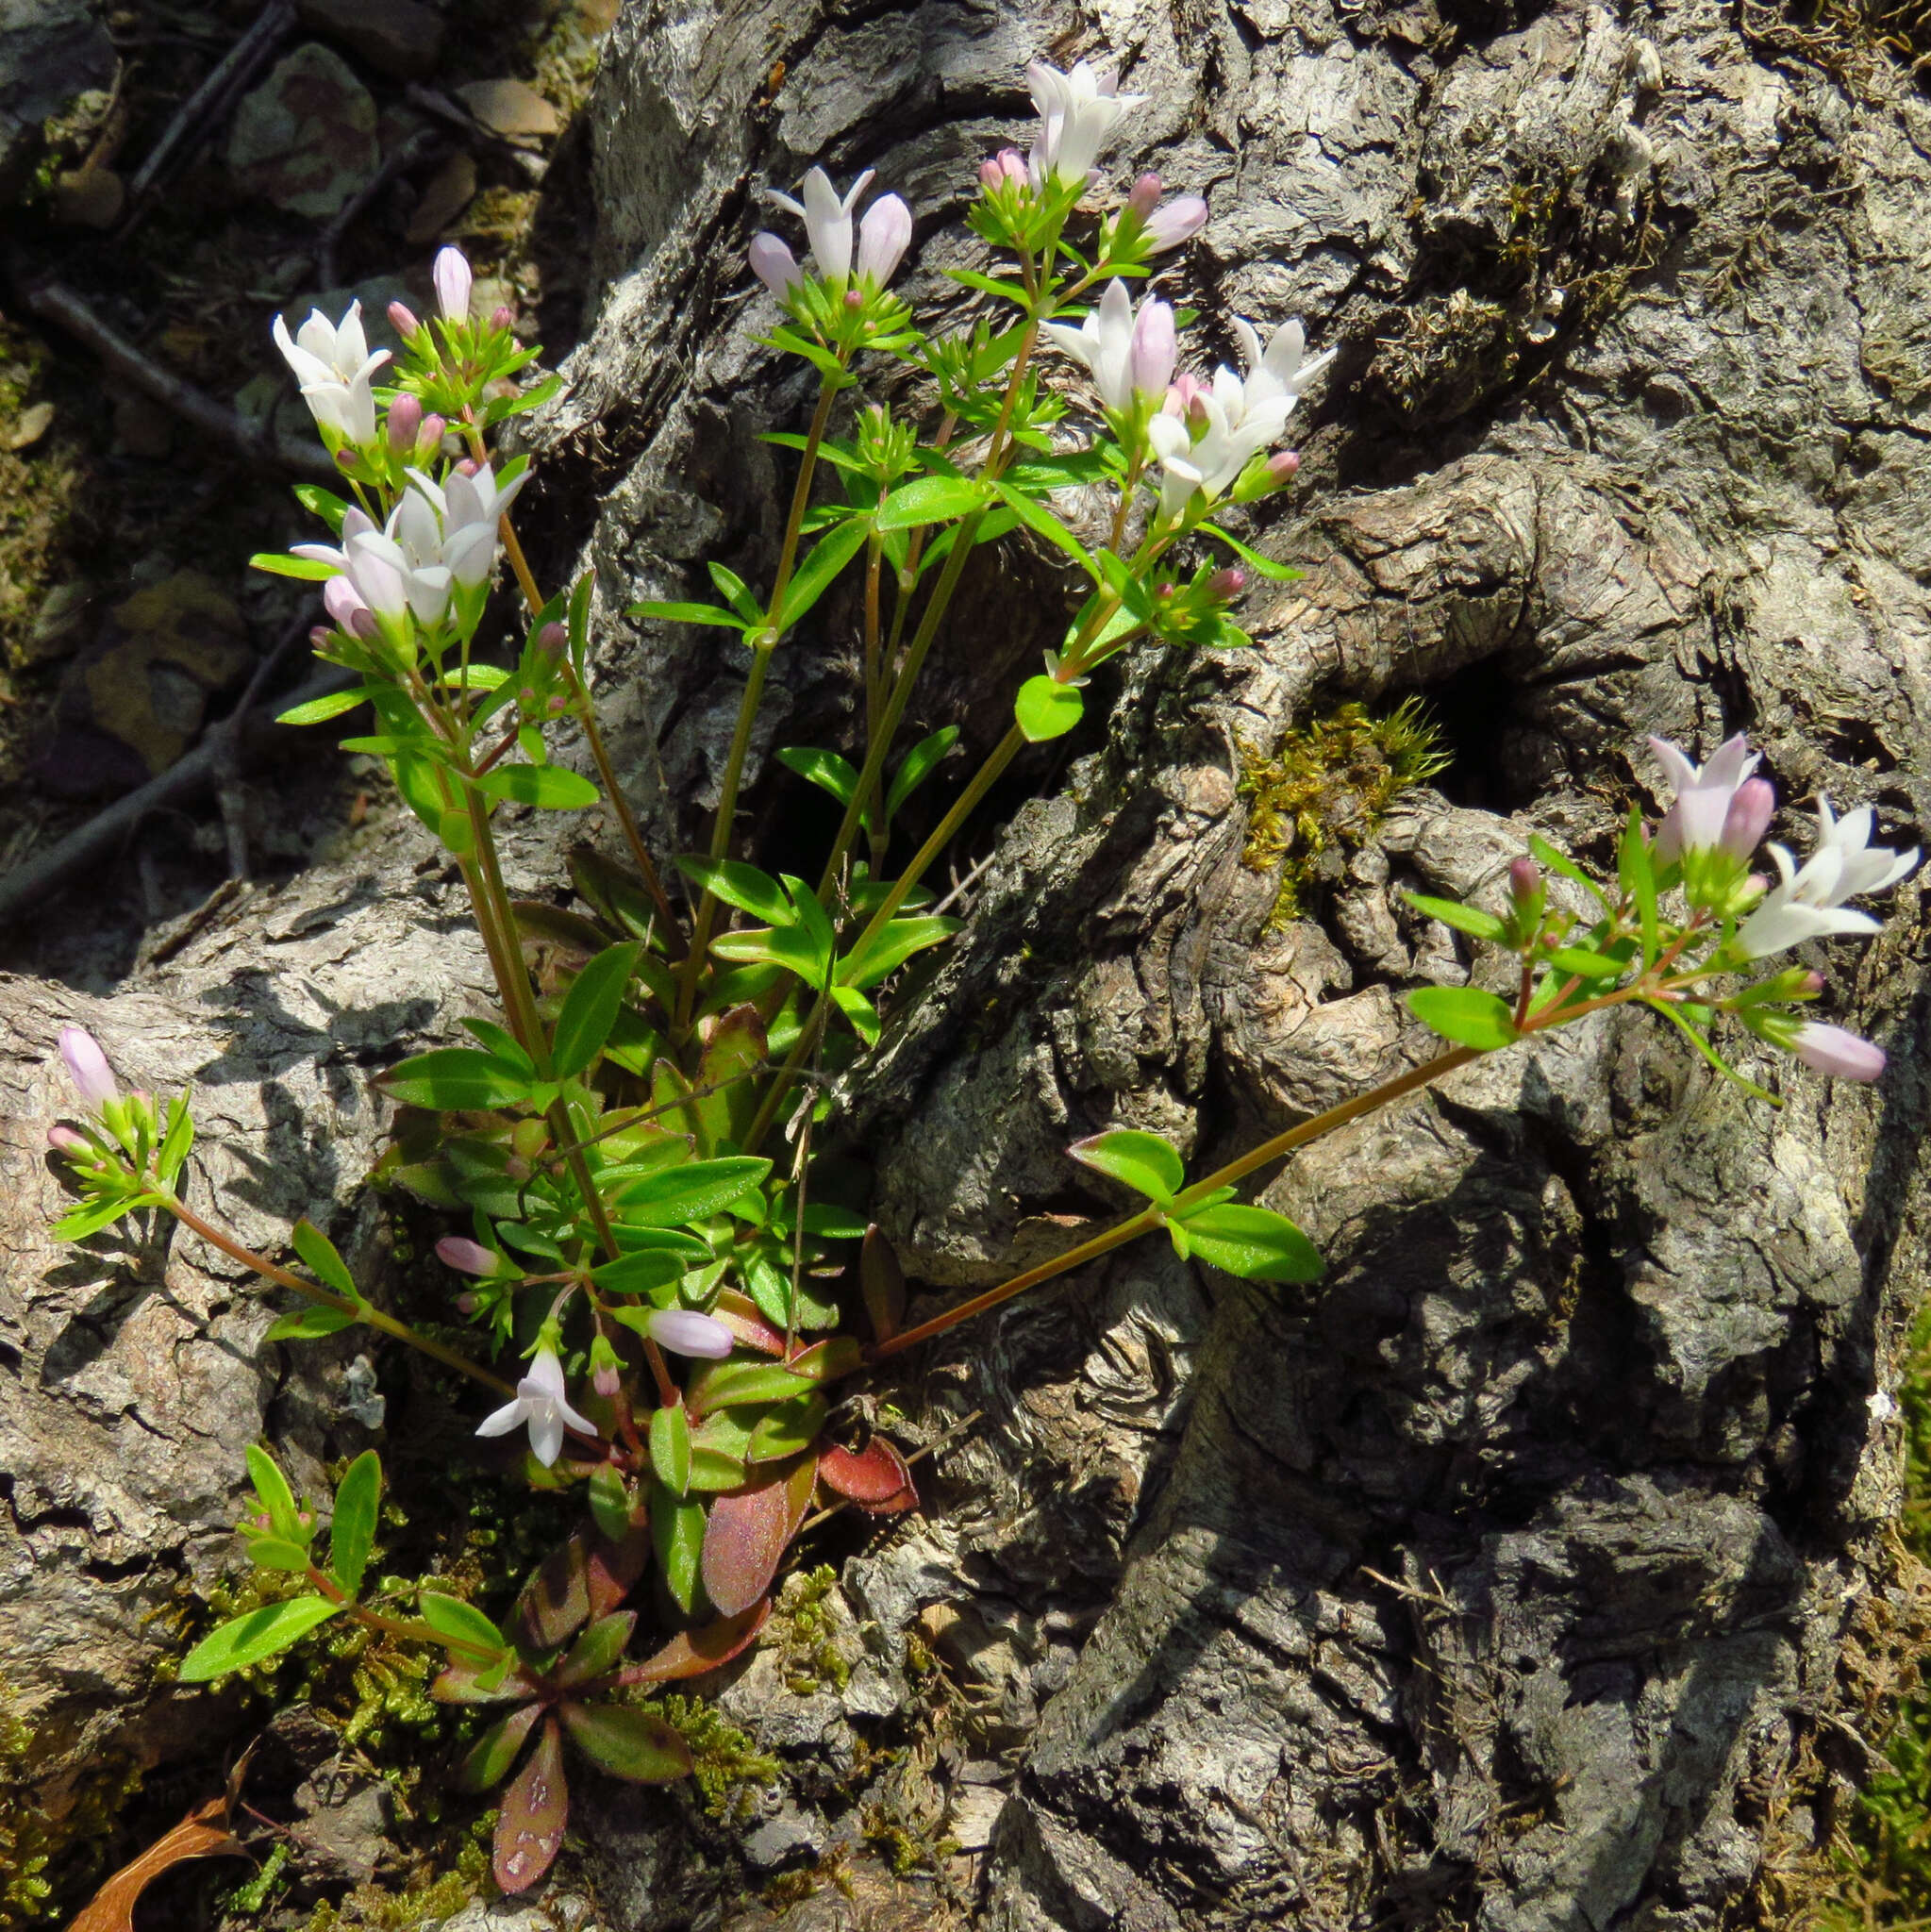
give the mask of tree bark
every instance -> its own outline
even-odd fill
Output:
[[[1598,8],[1201,3],[1075,17],[1026,7],[757,5],[624,7],[593,102],[600,307],[561,400],[532,425],[543,547],[598,569],[600,705],[658,849],[698,844],[745,668],[712,634],[632,624],[636,598],[691,594],[712,558],[755,580],[775,555],[790,458],[757,440],[807,413],[807,380],[755,342],[770,314],[741,267],[762,184],[874,165],[919,216],[913,294],[965,320],[973,302],[946,282],[976,160],[1018,131],[1026,58],[1110,51],[1145,93],[1130,152],[1214,210],[1177,278],[1222,352],[1227,316],[1301,316],[1340,356],[1307,422],[1300,483],[1256,540],[1308,575],[1249,594],[1250,654],[1136,658],[1076,762],[1025,767],[965,930],[844,1100],[845,1133],[875,1161],[877,1212],[935,1308],[1119,1210],[1062,1150],[1109,1123],[1174,1135],[1194,1171],[1425,1056],[1400,991],[1490,970],[1407,908],[1403,888],[1495,900],[1530,830],[1601,862],[1630,803],[1656,807],[1645,731],[1700,747],[1748,728],[1785,803],[1874,804],[1894,845],[1916,839],[1931,783],[1931,109],[1868,61],[1823,72],[1769,15],[1662,0],[1624,25]],[[1828,950],[1831,1012],[1890,1048],[1885,1083],[1854,1090],[1729,1041],[1788,1104],[1765,1109],[1647,1017],[1611,1014],[1491,1059],[1302,1154],[1260,1196],[1304,1223],[1330,1260],[1317,1288],[1257,1291],[1141,1244],[959,1335],[880,1388],[924,1441],[980,1412],[934,1459],[925,1516],[848,1561],[833,1607],[851,1684],[797,1695],[770,1646],[724,1697],[787,1766],[756,1827],[729,1837],[757,1873],[884,1823],[976,1854],[910,1905],[864,1860],[876,1924],[952,1914],[1000,1930],[1415,1924],[1510,1932],[1713,1929],[1822,1843],[1863,1756],[1843,1735],[1842,1646],[1889,1581],[1898,1431],[1876,1404],[1925,1274],[1926,928],[1915,882],[1877,941]],[[322,1456],[368,1440],[305,1379],[281,1398],[252,1347],[265,1324],[188,1242],[129,1296],[31,1233],[55,1192],[33,1150],[60,1102],[41,1071],[60,1019],[82,1013],[157,1086],[189,1072],[222,1095],[202,1158],[274,1225],[346,1201],[382,1130],[358,1073],[483,1009],[481,957],[414,828],[388,819],[365,850],[251,902],[105,1006],[0,987],[12,1028],[7,1668],[67,1775],[106,1743],[180,1749],[178,1704],[141,1692],[152,1607],[221,1562],[241,1447],[266,1416]],[[1351,839],[1305,915],[1271,929],[1277,879],[1246,866],[1241,770],[1312,714],[1414,692],[1435,702],[1457,762]],[[1073,598],[1050,561],[1014,547],[974,573],[918,708],[984,748]],[[631,1792],[584,1803],[585,1860],[613,1925],[666,1926],[714,1894],[668,1801]],[[854,679],[836,608],[776,660],[744,833],[754,853],[787,852],[800,794],[762,767],[774,744],[851,742]],[[517,890],[556,887],[560,836],[530,824],[511,855]],[[58,1634],[82,1616],[116,1669],[76,1683]],[[143,1360],[180,1456],[157,1462]]]

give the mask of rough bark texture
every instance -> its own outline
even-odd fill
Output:
[[[1082,762],[1036,770],[960,939],[847,1103],[910,1273],[938,1291],[987,1281],[1118,1208],[1075,1175],[1064,1144],[1109,1122],[1159,1127],[1204,1164],[1429,1052],[1398,994],[1471,969],[1399,889],[1492,896],[1530,828],[1601,861],[1629,801],[1653,802],[1644,730],[1703,746],[1747,726],[1786,799],[1871,803],[1907,844],[1931,802],[1931,111],[1905,92],[1864,96],[1743,35],[1715,0],[1663,0],[1635,15],[1206,0],[1183,8],[782,8],[627,5],[608,48],[596,109],[601,313],[563,401],[534,427],[558,560],[576,542],[600,573],[606,715],[662,841],[692,842],[714,787],[743,668],[708,632],[640,630],[618,614],[636,596],[687,594],[706,558],[768,566],[789,460],[756,440],[806,407],[799,377],[760,351],[740,266],[759,181],[875,165],[920,213],[919,287],[939,295],[974,159],[1015,131],[1028,54],[1111,49],[1148,93],[1133,150],[1215,209],[1188,271],[1205,317],[1299,314],[1343,352],[1312,419],[1300,499],[1261,539],[1310,575],[1249,600],[1252,655],[1136,662]],[[1002,1932],[1305,1923],[1690,1932],[1733,1921],[1767,1866],[1826,1830],[1799,1774],[1839,1708],[1838,1655],[1894,1506],[1894,1434],[1866,1407],[1924,1274],[1925,931],[1914,885],[1882,940],[1829,955],[1835,1016],[1887,1039],[1892,1071],[1874,1093],[1742,1055],[1790,1105],[1755,1105],[1649,1019],[1606,1017],[1488,1062],[1309,1151],[1267,1190],[1331,1258],[1319,1289],[1260,1294],[1142,1245],[963,1336],[891,1391],[928,1433],[980,1409],[917,1522],[849,1562],[835,1607],[851,1685],[795,1694],[773,1643],[724,1697],[784,1755],[788,1785],[745,1840],[754,1867],[809,1857],[881,1815],[982,1853],[951,1907]],[[140,1613],[221,1560],[239,1452],[276,1391],[233,1280],[177,1241],[164,1282],[57,1256],[37,1229],[55,1191],[33,1150],[58,1100],[43,1063],[67,1003],[10,985],[5,1648],[16,1694],[79,1746],[125,1730],[152,1641]],[[354,1185],[380,1131],[358,1074],[479,1006],[480,958],[414,832],[394,825],[358,855],[247,908],[88,1020],[158,1084],[188,1067],[217,1096],[206,1163],[260,1236]],[[1268,930],[1276,881],[1244,866],[1240,763],[1313,710],[1432,693],[1456,738],[1447,794],[1410,792],[1285,931]],[[985,743],[1069,595],[1046,562],[1015,552],[976,575],[923,708]],[[587,1872],[612,1925],[672,1924],[714,1892],[663,1802],[631,1793],[583,1807]],[[849,732],[850,666],[809,639],[782,657],[760,749]],[[302,1383],[298,1434],[340,1453],[353,1429]],[[774,850],[797,794],[766,783],[749,834]],[[514,868],[531,887],[560,873],[534,829]],[[868,1775],[857,1740],[911,1738],[906,1759]],[[59,1647],[81,1618],[99,1635],[82,1682]],[[839,1923],[830,1892],[793,1923]]]

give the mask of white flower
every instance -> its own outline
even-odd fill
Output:
[[[282,315],[275,316],[272,330],[275,341],[293,372],[318,425],[358,447],[375,441],[376,425],[373,387],[374,373],[391,358],[389,350],[369,351],[358,300],[351,303],[340,324],[331,325],[319,309],[313,310],[291,341]]]
[[[59,1030],[58,1049],[70,1075],[87,1106],[93,1111],[120,1096],[115,1077],[97,1041],[83,1028],[68,1024]]]
[[[853,208],[876,172],[869,169],[860,175],[841,201],[824,170],[815,166],[805,176],[802,184],[803,201],[771,191],[771,200],[805,220],[810,251],[823,276],[841,282],[851,273],[854,241]]]
[[[897,194],[888,193],[872,202],[859,225],[857,243],[857,272],[860,279],[881,289],[888,285],[910,243],[914,225],[907,205]]]
[[[1334,359],[1335,349],[1308,360],[1305,357],[1305,334],[1299,320],[1290,320],[1273,332],[1263,349],[1257,330],[1244,319],[1232,317],[1229,324],[1239,342],[1247,371],[1244,388],[1250,406],[1286,398],[1290,407],[1300,399],[1316,376]]]
[[[1773,842],[1769,848],[1781,876],[1737,934],[1737,947],[1745,958],[1763,958],[1812,938],[1835,933],[1876,931],[1881,924],[1871,915],[1842,907],[1847,898],[1886,891],[1907,875],[1919,862],[1918,847],[1904,853],[1869,845],[1873,820],[1870,807],[1859,808],[1838,821],[1825,797],[1820,797],[1818,844],[1800,870],[1785,847]]]
[[[1034,186],[1042,187],[1048,178],[1062,188],[1085,182],[1100,151],[1123,117],[1147,96],[1119,93],[1113,70],[1095,70],[1083,58],[1066,75],[1035,60],[1026,71],[1034,103],[1040,116],[1040,133],[1027,163]]]
[[[1741,812],[1733,839],[1725,833],[1740,792],[1760,760],[1760,754],[1750,752],[1745,736],[1740,732],[1723,743],[1702,768],[1696,765],[1673,742],[1654,736],[1648,740],[1673,790],[1674,797],[1658,827],[1654,844],[1657,858],[1669,862],[1686,852],[1725,847],[1740,860],[1747,860],[1768,823],[1768,813],[1749,808],[1761,795],[1754,792]],[[1756,835],[1743,841],[1753,826]]]
[[[1163,471],[1161,514],[1170,518],[1181,514],[1196,489],[1211,502],[1233,486],[1250,460],[1280,439],[1295,400],[1286,393],[1253,395],[1251,387],[1224,366],[1217,369],[1210,389],[1187,378],[1170,393],[1165,410],[1151,420],[1147,433]]]
[[[492,568],[501,518],[531,474],[525,469],[499,486],[491,466],[484,462],[470,475],[461,469],[453,470],[441,487],[420,469],[408,471],[413,486],[434,508],[442,530],[441,561],[450,566],[458,582],[471,588],[486,579]]]
[[[647,1319],[646,1328],[651,1340],[661,1347],[682,1355],[720,1359],[730,1355],[736,1339],[732,1331],[714,1318],[692,1310],[679,1309],[654,1310]]]
[[[805,276],[789,245],[779,237],[767,231],[760,231],[752,237],[747,252],[750,266],[772,294],[782,302]]]
[[[561,1450],[566,1427],[594,1439],[599,1435],[595,1425],[568,1404],[562,1367],[554,1349],[541,1345],[532,1359],[528,1373],[518,1381],[516,1398],[486,1418],[474,1432],[481,1437],[499,1437],[527,1424],[532,1451],[545,1467],[553,1465]]]
[[[473,272],[461,251],[454,246],[444,246],[434,259],[432,276],[441,315],[447,322],[461,323],[468,320],[473,290]]]
[[[1162,395],[1172,378],[1175,351],[1175,334],[1172,307],[1149,295],[1142,298],[1136,315],[1125,282],[1111,280],[1099,302],[1078,325],[1047,323],[1045,329],[1056,344],[1081,362],[1090,373],[1102,399],[1108,408],[1123,414],[1131,409],[1136,394],[1152,399]]]
[[[448,523],[444,512],[456,510],[458,500],[452,489],[430,486],[442,507],[416,486],[405,493],[381,529],[361,510],[352,507],[343,517],[341,548],[318,544],[296,545],[292,554],[330,565],[346,575],[362,601],[378,618],[398,623],[407,609],[426,625],[438,625],[445,614],[456,585],[473,588],[487,579],[494,558],[497,526],[493,516],[466,523]],[[460,499],[466,508],[479,501],[507,502],[518,485],[500,491],[488,481],[474,498]]]

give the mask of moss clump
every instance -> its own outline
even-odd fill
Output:
[[[398,1891],[369,1883],[358,1886],[339,1903],[318,1903],[301,1932],[417,1932],[417,1928],[436,1926],[479,1898],[496,1895],[490,1874],[490,1844],[497,1814],[493,1810],[475,1822],[450,1870],[424,1866]]]
[[[837,1583],[837,1573],[830,1565],[822,1565],[808,1573],[799,1573],[788,1580],[779,1603],[775,1627],[767,1641],[775,1641],[780,1646],[787,1688],[799,1696],[810,1695],[828,1685],[841,1692],[850,1681],[851,1668],[835,1643],[835,1624],[826,1602]]]
[[[9,1928],[29,1923],[41,1914],[52,1888],[44,1875],[51,1857],[47,1831],[23,1775],[34,1734],[16,1713],[4,1680],[0,1680],[0,1927]]]
[[[746,1733],[730,1724],[714,1707],[700,1700],[668,1692],[659,1698],[632,1700],[667,1722],[683,1736],[692,1757],[692,1778],[707,1814],[717,1820],[742,1824],[754,1811],[757,1791],[775,1782],[780,1769],[774,1757],[758,1752]]]
[[[1278,931],[1302,913],[1318,880],[1338,874],[1342,850],[1365,844],[1390,807],[1403,792],[1439,774],[1450,760],[1440,748],[1440,730],[1428,720],[1419,700],[1411,696],[1384,717],[1374,717],[1354,702],[1287,735],[1272,759],[1241,742],[1239,792],[1250,802],[1244,862],[1252,871],[1279,871],[1280,883],[1266,930]]]

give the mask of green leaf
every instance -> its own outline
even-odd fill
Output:
[[[264,1335],[264,1341],[324,1339],[356,1324],[360,1318],[357,1312],[316,1303],[277,1320]]]
[[[1548,963],[1561,974],[1588,980],[1620,977],[1628,968],[1630,960],[1578,948],[1564,947],[1555,950],[1548,957]]]
[[[1539,835],[1531,834],[1528,841],[1531,853],[1544,867],[1556,873],[1582,887],[1607,911],[1611,908],[1607,896],[1599,885],[1586,874],[1574,862]]]
[[[837,979],[841,986],[862,988],[875,984],[892,973],[913,954],[941,941],[957,930],[963,922],[948,916],[927,916],[892,920],[840,962]]]
[[[544,1706],[533,1702],[503,1717],[486,1730],[457,1769],[454,1779],[459,1788],[473,1791],[490,1790],[508,1775],[538,1718],[543,1714]]]
[[[626,1255],[595,1267],[591,1275],[600,1290],[607,1294],[647,1294],[678,1279],[689,1268],[689,1257],[674,1251],[654,1250]]]
[[[786,747],[776,753],[777,759],[788,768],[831,795],[841,806],[848,806],[857,789],[857,772],[845,758],[828,750],[807,747]]]
[[[71,1209],[57,1222],[52,1231],[55,1238],[62,1241],[79,1241],[120,1220],[134,1208],[135,1197],[119,1195],[78,1206]]]
[[[762,1158],[732,1157],[707,1161],[696,1161],[646,1177],[624,1191],[616,1200],[625,1219],[644,1225],[675,1226],[720,1212],[762,1181],[771,1171],[772,1161]]]
[[[887,496],[873,521],[880,531],[914,528],[962,517],[984,507],[985,493],[980,484],[962,478],[936,475],[917,478],[897,488]]]
[[[1639,915],[1644,965],[1653,964],[1660,950],[1654,862],[1640,811],[1632,805],[1624,828],[1619,852],[1619,880],[1626,896],[1635,902]]]
[[[503,1634],[489,1617],[467,1602],[450,1595],[424,1590],[419,1595],[419,1610],[424,1621],[441,1637],[468,1649],[498,1654],[508,1647]]]
[[[812,1383],[776,1363],[758,1361],[726,1361],[708,1364],[692,1378],[690,1400],[698,1416],[707,1416],[720,1409],[741,1406],[786,1402],[812,1392]]]
[[[1164,1206],[1184,1186],[1185,1171],[1181,1156],[1162,1136],[1132,1129],[1112,1129],[1075,1142],[1067,1150],[1074,1158]]]
[[[300,1544],[271,1536],[257,1536],[249,1540],[248,1553],[252,1561],[260,1568],[303,1574],[310,1567],[311,1557],[308,1549]]]
[[[272,1457],[258,1444],[250,1443],[244,1453],[249,1475],[262,1508],[266,1512],[275,1534],[291,1541],[305,1542],[308,1535],[301,1523],[295,1499],[285,1476]]]
[[[994,486],[998,494],[1024,525],[1067,555],[1097,582],[1102,571],[1094,558],[1067,526],[1047,508],[1003,480]]]
[[[670,1783],[690,1774],[692,1763],[690,1747],[681,1733],[664,1718],[633,1707],[564,1703],[558,1707],[563,1725],[575,1746],[608,1774],[634,1783]]]
[[[491,1110],[527,1098],[531,1083],[525,1076],[490,1054],[474,1049],[446,1047],[404,1061],[378,1077],[377,1084],[399,1103],[441,1110]]]
[[[757,598],[752,594],[744,581],[722,563],[711,561],[707,567],[715,587],[737,612],[750,624],[762,623],[762,609]]]
[[[1435,1032],[1459,1044],[1488,1051],[1507,1045],[1517,1038],[1510,1007],[1494,993],[1472,988],[1424,987],[1409,992],[1406,1000],[1411,1011]]]
[[[749,1464],[783,1459],[807,1450],[820,1437],[829,1413],[829,1406],[822,1394],[797,1398],[767,1410],[753,1428],[744,1457]]]
[[[514,764],[496,767],[478,781],[480,790],[491,799],[510,801],[553,809],[578,810],[599,804],[601,795],[595,783],[575,773],[556,765]]]
[[[1043,674],[1029,678],[1022,685],[1015,700],[1015,718],[1024,736],[1031,742],[1043,742],[1068,733],[1080,723],[1084,708],[1084,698],[1077,686],[1062,683]]]
[[[351,1597],[358,1593],[372,1546],[378,1517],[382,1477],[379,1457],[373,1449],[359,1455],[344,1474],[336,1491],[330,1535],[330,1570],[335,1579]]]
[[[557,1078],[571,1078],[585,1071],[602,1049],[611,1030],[643,948],[640,941],[627,941],[606,948],[581,969],[565,997],[556,1024],[552,1045],[553,1072]]]
[[[205,1682],[256,1663],[285,1649],[324,1622],[339,1613],[346,1606],[317,1596],[304,1596],[270,1604],[218,1627],[191,1651],[178,1667],[177,1681],[192,1683]]]
[[[194,1127],[189,1100],[185,1093],[176,1097],[170,1105],[167,1129],[156,1158],[155,1175],[163,1187],[172,1187],[193,1144]]]
[[[586,1495],[592,1518],[601,1533],[613,1543],[623,1541],[632,1530],[633,1502],[622,1474],[612,1464],[607,1462],[598,1466],[586,1483]]]
[[[781,632],[796,625],[809,610],[864,543],[870,532],[866,520],[855,517],[840,524],[816,543],[788,585],[782,603],[774,620],[773,628]]]
[[[1502,920],[1482,909],[1457,902],[1407,891],[1403,894],[1418,910],[1445,924],[1490,942],[1499,942],[1506,937],[1507,927]]]
[[[673,863],[698,887],[726,904],[749,913],[774,926],[790,926],[796,919],[790,901],[775,879],[748,864],[731,860],[717,861],[698,855],[677,855]]]
[[[304,483],[291,486],[291,493],[300,505],[327,525],[332,533],[339,535],[349,506],[344,500],[314,484]]]
[[[1180,1221],[1193,1256],[1243,1279],[1305,1283],[1318,1279],[1325,1267],[1317,1248],[1292,1222],[1268,1208],[1231,1203],[1207,1207]]]
[[[1212,539],[1225,545],[1259,575],[1273,581],[1288,582],[1299,580],[1305,573],[1264,557],[1224,530],[1209,524],[1198,525],[1197,534]]]
[[[659,1484],[655,1488],[650,1509],[650,1524],[655,1553],[671,1598],[687,1616],[692,1613],[696,1603],[700,1564],[707,1520],[703,1505],[680,1499]]]
[[[576,1640],[557,1673],[557,1682],[568,1686],[580,1685],[602,1676],[615,1666],[634,1632],[638,1615],[633,1611],[617,1611],[593,1621]]]
[[[358,685],[347,690],[330,693],[297,706],[277,716],[275,722],[282,725],[304,726],[329,721],[359,707],[368,700],[369,687]]]
[[[928,777],[957,741],[960,730],[956,726],[947,726],[932,734],[912,748],[893,775],[886,797],[885,815],[889,822],[917,787]]]
[[[683,1498],[690,1486],[691,1445],[688,1416],[681,1402],[658,1407],[651,1415],[648,1433],[651,1466],[660,1485],[674,1497]]]
[[[249,558],[249,566],[265,573],[306,581],[325,581],[342,573],[338,566],[319,559],[305,558],[278,553],[259,553]]]
[[[749,627],[746,621],[717,606],[685,601],[645,601],[629,607],[626,612],[629,617],[728,628],[741,633]]]
[[[333,1243],[306,1218],[297,1222],[292,1230],[291,1241],[301,1259],[327,1286],[348,1300],[359,1304],[360,1297],[349,1271]]]

